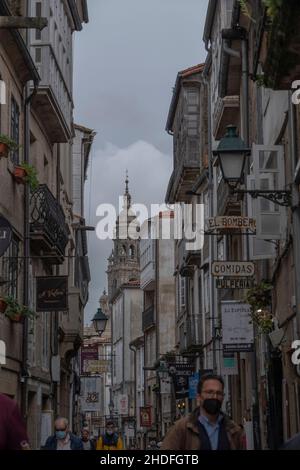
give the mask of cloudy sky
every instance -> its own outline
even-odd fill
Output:
[[[75,118],[77,123],[94,129],[97,133],[91,156],[86,192],[86,223],[96,226],[100,219],[96,217],[96,207],[104,202],[118,206],[119,196],[123,194],[126,168],[129,174],[129,186],[134,203],[163,203],[172,167],[172,138],[164,131],[173,88],[178,71],[204,61],[206,55],[202,37],[208,0],[88,0],[90,21],[75,38],[74,77]],[[106,274],[107,258],[112,248],[112,242],[97,240],[95,233],[89,233],[89,254],[92,280],[90,286],[90,300],[86,308],[86,324],[96,312],[100,295],[107,285]]]

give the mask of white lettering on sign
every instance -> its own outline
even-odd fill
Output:
[[[221,276],[234,277],[244,277],[253,276],[255,271],[255,266],[253,262],[230,262],[232,261],[217,262],[217,261],[212,263],[212,275],[217,277]]]

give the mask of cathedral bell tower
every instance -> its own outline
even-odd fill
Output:
[[[129,185],[128,174],[126,174],[125,187],[125,192],[123,198],[123,208],[118,217],[116,223],[114,245],[112,252],[108,260],[107,277],[108,275],[108,296],[110,300],[115,292],[121,285],[133,280],[140,280],[140,271],[139,260],[140,256],[139,249],[139,240],[136,235],[139,230],[139,224],[135,214],[131,207],[131,196],[129,192]]]

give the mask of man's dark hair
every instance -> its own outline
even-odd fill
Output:
[[[225,383],[224,385],[224,381],[222,377],[216,374],[210,373],[206,374],[204,374],[201,378],[198,384],[197,389],[198,394],[201,394],[204,383],[209,380],[214,380],[219,381],[222,385],[224,390]]]
[[[106,426],[111,426],[112,424],[115,428],[115,423],[111,420],[106,422]]]

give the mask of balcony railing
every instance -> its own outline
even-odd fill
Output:
[[[49,189],[46,185],[40,185],[38,189],[32,194],[30,202],[30,234],[33,250],[38,252],[41,256],[47,258],[48,262],[54,264],[59,264],[63,263],[65,248],[68,242],[69,232],[65,219],[64,213],[62,208]]]
[[[193,315],[185,318],[184,327],[181,327],[180,342],[180,353],[184,355],[185,354],[189,354],[202,351],[202,316],[198,314],[197,315]]]
[[[143,331],[145,331],[150,328],[154,326],[155,324],[154,306],[152,306],[143,311],[142,318],[142,325]]]

